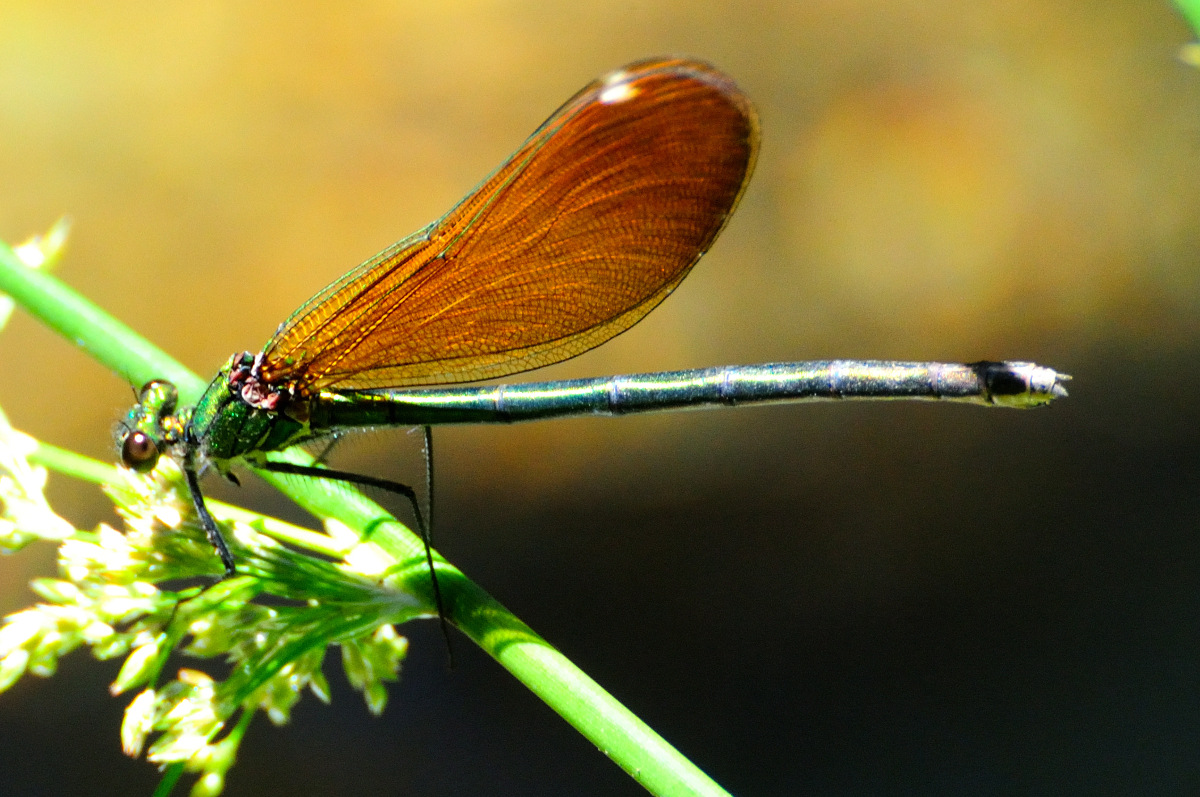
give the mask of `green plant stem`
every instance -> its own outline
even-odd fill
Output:
[[[152,797],[169,797],[175,786],[183,775],[185,766],[183,763],[174,763],[167,767],[161,780],[152,795]]]
[[[119,321],[60,281],[43,272],[26,267],[7,245],[0,244],[0,265],[3,269],[2,290],[28,312],[136,387],[158,377],[173,382],[187,401],[196,401],[204,387],[204,382],[183,366]]]
[[[439,579],[453,623],[654,795],[726,795],[724,790],[498,602],[438,556]],[[38,318],[135,386],[158,377],[176,383],[184,400],[194,401],[203,390],[204,382],[148,341],[52,276],[29,269],[4,244],[0,243],[0,289]],[[424,557],[422,541],[374,503],[343,486],[333,490],[316,480],[296,480],[258,473],[315,516],[336,518],[363,537],[369,537],[400,563],[419,563]],[[429,606],[433,606],[427,580],[412,583]],[[97,475],[93,467],[75,463],[79,476]]]
[[[118,484],[119,474],[117,467],[38,440],[37,447],[28,458],[30,462],[43,466],[61,474],[100,485]]]
[[[1200,35],[1200,0],[1175,0],[1175,4],[1183,14],[1194,30]]]

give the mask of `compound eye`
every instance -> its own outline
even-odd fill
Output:
[[[141,473],[146,473],[154,468],[160,456],[160,452],[157,444],[150,436],[140,431],[133,431],[126,436],[122,444],[121,451],[122,462],[126,467]]]
[[[151,394],[151,392],[157,390],[159,385],[163,384],[163,379],[151,379],[150,382],[146,382],[138,392],[138,400],[141,401],[145,400],[145,397]]]

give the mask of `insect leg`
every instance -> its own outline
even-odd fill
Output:
[[[424,544],[436,606],[443,631],[449,645],[449,635],[444,605],[432,557],[430,529],[420,508],[415,490],[410,486],[397,482],[340,470],[268,460],[255,464],[266,471],[340,481],[376,488],[402,496],[409,501],[413,509]],[[427,460],[431,463],[431,455],[427,447]]]
[[[215,549],[225,568],[224,578],[229,578],[235,574],[235,560],[215,521],[207,509],[200,489],[198,476],[193,465],[189,462],[184,464],[183,468],[188,488],[201,524],[205,531],[209,541]]]

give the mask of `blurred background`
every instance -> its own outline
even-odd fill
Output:
[[[439,431],[437,547],[734,794],[1195,794],[1200,787],[1200,368],[1200,73],[1176,59],[1191,34],[1167,2],[936,1],[455,3],[5,2],[0,9],[0,238],[15,245],[69,212],[75,227],[59,275],[205,376],[236,351],[259,348],[294,308],[336,276],[450,208],[580,86],[627,61],[673,52],[719,64],[757,101],[764,139],[755,179],[721,240],[670,300],[628,334],[537,379],[813,358],[1032,359],[1075,375],[1070,399],[1036,413],[931,405],[781,407]],[[371,717],[331,656],[332,707],[307,698],[286,729],[255,722],[226,794],[639,795],[642,789],[461,635],[452,672],[434,622],[406,625],[414,650],[383,718]],[[126,700],[106,694],[119,665],[79,653],[51,680],[28,678],[0,698],[0,793],[149,794],[156,770],[121,756],[117,732]],[[0,337],[0,404],[19,428],[53,443],[111,461],[111,427],[133,401],[132,388],[21,314]],[[410,482],[421,481],[419,445],[401,431],[342,445],[339,466]],[[54,572],[52,550],[35,548],[0,561],[0,611],[29,604],[28,579]],[[107,501],[91,486],[52,476],[51,501],[79,526],[114,520]],[[222,489],[213,492],[297,521],[312,522],[260,485]]]

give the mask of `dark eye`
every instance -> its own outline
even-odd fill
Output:
[[[121,449],[121,456],[123,465],[140,473],[146,473],[154,468],[160,455],[158,444],[148,435],[139,431],[133,431],[125,437]]]

